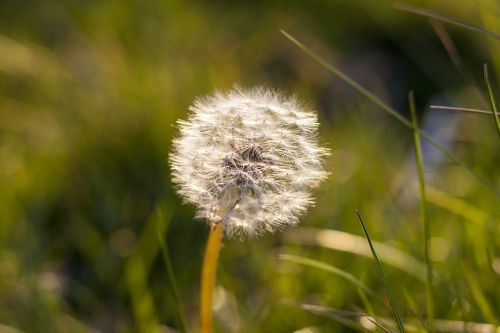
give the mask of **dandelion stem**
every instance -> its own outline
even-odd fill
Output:
[[[409,104],[413,127],[413,134],[415,153],[415,157],[419,182],[420,198],[420,211],[422,222],[423,222],[425,243],[424,248],[426,267],[426,296],[427,308],[428,328],[429,332],[433,332],[434,328],[434,306],[432,288],[432,266],[430,258],[430,227],[427,215],[425,182],[423,162],[423,155],[421,147],[420,137],[415,103],[415,99],[413,91],[410,91],[409,96]]]
[[[201,279],[201,286],[200,301],[201,305],[200,312],[200,333],[213,333],[213,297],[216,278],[216,273],[223,228],[221,224],[217,224],[215,227],[211,228],[206,246]]]

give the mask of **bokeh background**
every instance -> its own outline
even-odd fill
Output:
[[[209,227],[193,219],[194,209],[181,203],[169,180],[168,155],[177,119],[185,119],[194,97],[238,86],[264,85],[298,95],[318,111],[321,123],[321,142],[333,151],[326,164],[332,176],[316,191],[317,203],[304,217],[300,227],[251,241],[226,240],[221,253],[215,309],[217,332],[306,332],[361,331],[341,321],[350,315],[332,310],[367,311],[390,318],[391,311],[372,258],[330,248],[313,236],[328,229],[363,235],[354,211],[359,208],[374,239],[424,262],[423,231],[419,215],[412,133],[305,54],[279,33],[281,28],[294,35],[408,118],[408,90],[415,90],[421,125],[495,188],[500,189],[500,142],[491,116],[430,109],[431,103],[489,109],[482,73],[483,62],[488,62],[494,84],[500,76],[500,41],[486,35],[395,9],[391,1],[344,0],[284,1],[71,1],[1,0],[0,5],[0,332],[176,332],[178,306],[169,287],[159,237],[167,245],[189,331],[197,332],[200,268]],[[428,207],[432,230],[432,260],[440,277],[435,284],[437,318],[499,325],[500,321],[500,212],[497,198],[461,168],[424,143],[425,168],[429,191]],[[415,264],[384,265],[400,310],[404,318],[425,318],[425,286]],[[500,32],[500,4],[495,0],[444,0],[408,2]],[[280,254],[300,255],[332,265],[354,275],[375,291],[376,297],[364,302],[356,287],[337,275],[279,259]]]

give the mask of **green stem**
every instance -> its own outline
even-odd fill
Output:
[[[388,281],[383,268],[379,260],[371,240],[362,218],[358,210],[356,210],[356,213],[362,226],[365,236],[368,242],[373,256],[377,265],[379,272],[384,284],[384,287],[388,296],[393,314],[397,323],[398,328],[400,333],[405,333],[402,321],[399,315],[395,301],[390,290]]]
[[[486,85],[488,91],[489,99],[493,114],[494,119],[499,137],[500,137],[500,120],[499,115],[494,97],[493,92],[489,78],[488,67],[488,66],[485,62],[484,67],[484,77]]]
[[[415,103],[413,90],[409,94],[409,103],[413,127],[414,128],[413,133],[415,156],[418,176],[420,195],[420,213],[424,229],[425,244],[424,248],[426,268],[426,299],[427,305],[428,329],[430,333],[434,330],[434,307],[432,287],[432,266],[430,258],[430,227],[427,214],[426,204],[427,200],[426,198],[425,181],[423,165],[423,156],[421,147]]]

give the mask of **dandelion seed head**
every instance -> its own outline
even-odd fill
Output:
[[[317,141],[318,117],[294,97],[287,97],[278,92],[262,88],[246,90],[236,88],[226,93],[218,92],[211,96],[197,99],[191,107],[188,121],[178,121],[180,135],[174,140],[170,160],[173,181],[181,198],[197,207],[197,218],[205,219],[209,224],[222,223],[227,237],[255,237],[267,232],[273,232],[298,223],[300,216],[314,203],[311,192],[327,175],[323,167],[323,157],[328,154],[328,150],[319,146]]]

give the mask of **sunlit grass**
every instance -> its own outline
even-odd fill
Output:
[[[259,332],[396,332],[496,332],[500,330],[500,263],[499,156],[497,91],[499,55],[487,47],[499,42],[494,20],[481,27],[477,12],[499,13],[500,7],[494,0],[474,4],[463,0],[435,3],[414,1],[412,6],[397,4],[398,11],[390,4],[353,1],[298,4],[220,2],[207,4],[200,2],[89,3],[1,2],[0,7],[0,256],[0,332],[198,332],[201,307],[213,312],[214,332],[234,333]],[[167,160],[177,118],[184,119],[193,97],[234,86],[265,85],[298,95],[319,112],[321,141],[333,151],[325,165],[331,177],[314,195],[318,203],[301,219],[300,226],[253,241],[227,240],[223,245],[212,301],[201,301],[200,287],[203,256],[208,228],[193,219],[194,209],[181,203],[171,185]],[[416,87],[417,126],[407,109],[406,93],[409,87]],[[437,24],[447,31],[446,42],[453,42],[454,54],[443,48],[435,34]],[[430,328],[425,288],[432,287],[433,324]],[[352,213],[358,207],[363,214],[370,244]],[[293,45],[279,33],[279,28],[300,34],[300,38],[287,34]],[[420,142],[421,158],[413,158],[415,143]],[[488,77],[480,63],[489,62]],[[432,19],[434,31],[427,24]]]

